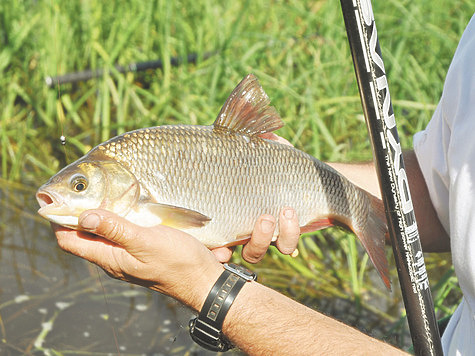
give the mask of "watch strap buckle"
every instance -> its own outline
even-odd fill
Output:
[[[194,342],[207,349],[212,351],[219,352],[224,352],[234,347],[227,339],[222,337],[222,332],[198,318],[195,318],[190,321],[189,325],[190,329],[190,335]]]

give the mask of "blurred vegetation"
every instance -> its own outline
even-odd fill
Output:
[[[323,160],[348,161],[371,159],[371,150],[363,117],[339,1],[242,1],[228,2],[200,1],[133,0],[115,1],[5,0],[0,3],[0,172],[2,182],[21,182],[35,188],[59,169],[110,137],[135,128],[175,123],[194,124],[211,124],[232,88],[249,72],[257,75],[286,124],[278,133],[288,139],[297,147]],[[475,0],[443,1],[376,0],[373,6],[402,147],[411,148],[412,135],[425,127],[440,97],[446,72],[460,37],[473,12]],[[374,298],[388,298],[361,249],[352,236],[337,229],[322,232],[301,240],[299,257],[291,258],[273,252],[255,268],[261,273],[263,282],[313,306],[318,298],[336,298],[355,300],[357,304],[382,315],[374,305]],[[443,316],[453,311],[461,295],[448,258],[428,256],[428,263],[438,315]],[[89,69],[106,69],[102,78],[48,89],[44,77]],[[156,59],[163,60],[164,68],[142,72],[121,74],[113,66]],[[169,64],[172,57],[183,57],[197,53],[198,61],[173,67]],[[389,297],[396,309],[401,297],[393,276],[394,291]],[[381,315],[397,327],[398,317]],[[67,144],[62,147],[60,139],[64,134]]]

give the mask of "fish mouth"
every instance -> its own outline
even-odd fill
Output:
[[[43,189],[39,189],[36,194],[36,198],[40,206],[39,213],[41,215],[43,215],[43,212],[47,211],[52,208],[57,209],[63,207],[65,205],[63,201],[60,197],[53,193]]]
[[[40,189],[36,194],[36,198],[40,206],[38,213],[39,215],[52,222],[66,227],[75,228],[78,226],[78,217],[71,208],[67,206],[61,198],[57,195],[44,189]]]

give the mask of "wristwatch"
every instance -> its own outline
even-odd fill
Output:
[[[241,266],[231,263],[223,265],[225,269],[212,288],[203,305],[202,309],[197,318],[191,319],[189,325],[191,338],[199,345],[209,350],[217,352],[224,352],[234,347],[225,337],[222,332],[222,325],[228,311],[237,295],[246,282],[254,281],[258,278],[255,273]]]

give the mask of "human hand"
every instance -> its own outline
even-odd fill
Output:
[[[281,253],[288,255],[293,253],[297,246],[300,235],[300,229],[297,215],[292,208],[284,208],[279,215],[279,235],[276,241],[272,242],[273,235],[276,223],[276,219],[272,215],[266,214],[260,216],[256,222],[250,240],[243,246],[242,253],[242,258],[249,263],[257,263],[263,258],[267,251],[268,247],[273,243]],[[233,252],[233,248],[227,247],[222,247],[211,250],[220,262],[225,262],[229,261]]]
[[[111,277],[141,285],[168,295],[199,311],[209,291],[224,269],[207,247],[191,236],[181,231],[162,225],[146,228],[134,224],[110,212],[103,210],[90,210],[83,213],[79,218],[79,226],[88,232],[72,230],[52,224],[59,245],[62,249],[94,263],[106,271]]]

